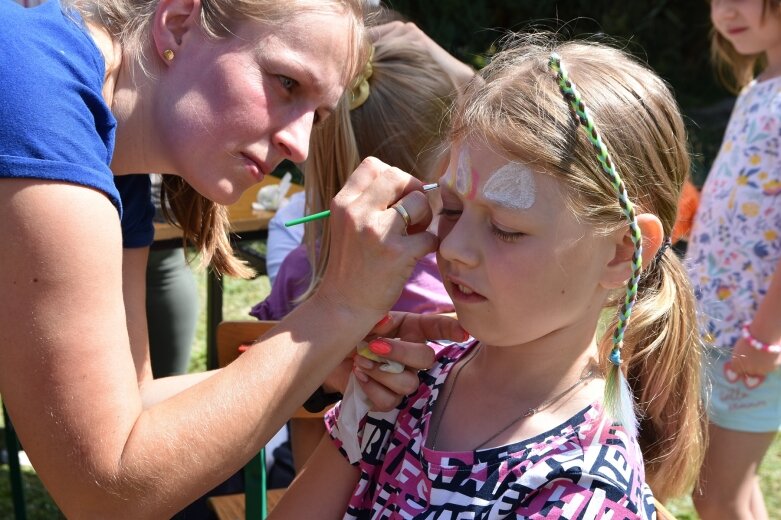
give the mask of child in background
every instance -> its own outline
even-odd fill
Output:
[[[654,518],[654,497],[662,501],[688,491],[697,474],[703,450],[700,389],[700,346],[695,329],[694,300],[681,262],[668,247],[680,191],[689,169],[684,125],[671,92],[655,74],[620,51],[597,43],[554,43],[542,35],[515,38],[481,73],[485,83],[473,81],[454,115],[449,169],[440,182],[443,205],[439,222],[439,267],[461,323],[474,339],[442,349],[433,368],[420,374],[420,388],[391,413],[368,413],[359,438],[364,456],[354,467],[341,455],[340,404],[325,417],[333,440],[326,437],[271,516],[283,518]],[[619,313],[603,332],[599,327],[604,310]]]
[[[781,318],[781,158],[781,2],[774,0],[712,0],[710,17],[714,26],[712,48],[716,65],[734,89],[739,92],[720,150],[704,185],[687,253],[687,263],[704,317],[703,334],[710,346],[707,367],[712,387],[709,406],[709,445],[694,502],[701,518],[768,519],[759,483],[758,468],[781,426]],[[753,78],[759,64],[764,68],[758,78]]]
[[[325,210],[353,170],[366,156],[372,156],[410,173],[425,182],[434,182],[441,174],[446,161],[441,146],[447,127],[446,115],[456,95],[457,86],[473,75],[472,70],[448,54],[439,63],[430,47],[439,47],[412,24],[394,22],[373,28],[375,38],[373,55],[352,92],[348,92],[334,114],[313,131],[309,158],[304,166],[307,214]],[[250,314],[260,319],[279,320],[315,291],[326,268],[331,234],[328,219],[307,223],[305,244],[290,252],[280,267],[270,295],[251,310]],[[394,310],[422,313],[448,312],[454,309],[437,272],[435,255],[431,253],[419,261]],[[435,206],[439,195],[433,191],[429,196]]]

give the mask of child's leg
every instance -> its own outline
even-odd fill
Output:
[[[774,440],[776,432],[761,433],[743,432],[725,429],[710,423],[709,428],[709,443],[697,488],[694,493],[693,500],[698,513],[703,520],[727,519],[768,520],[758,482],[758,469],[765,454]]]
[[[760,486],[760,479],[758,475],[754,478],[750,508],[755,519],[767,519],[769,518]]]

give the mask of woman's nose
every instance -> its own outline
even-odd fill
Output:
[[[281,151],[285,158],[295,163],[301,163],[307,158],[311,133],[313,124],[314,114],[309,112],[293,120],[277,132],[274,139],[274,143]]]

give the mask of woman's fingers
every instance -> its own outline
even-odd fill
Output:
[[[331,203],[330,227],[332,231],[328,264],[318,292],[326,304],[343,306],[356,315],[376,319],[394,304],[418,259],[435,250],[439,240],[431,233],[407,234],[418,226],[425,228],[431,220],[432,214],[427,198],[420,190],[422,182],[373,158],[366,158]]]
[[[429,314],[425,315],[403,312],[391,311],[376,324],[371,333],[378,336],[399,338],[408,342],[424,342],[428,340],[445,340],[457,342],[463,342],[469,338],[469,334],[461,326],[455,316],[439,314]]]
[[[393,213],[390,231],[405,234],[414,234],[427,228],[433,217],[431,207],[425,194],[419,191],[414,191],[406,195],[390,207]]]
[[[334,198],[331,210],[354,206],[358,198],[362,198],[361,202],[377,209],[386,209],[406,193],[422,188],[422,182],[399,169],[392,167],[373,157],[366,157],[349,177],[343,187]]]
[[[354,375],[363,388],[372,404],[372,409],[385,411],[394,407],[400,402],[403,397],[416,391],[419,385],[417,370],[409,368],[404,368],[399,372],[390,372],[383,370],[387,363],[372,361],[361,355],[356,355],[354,359]]]

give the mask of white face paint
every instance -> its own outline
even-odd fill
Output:
[[[528,209],[534,204],[536,188],[533,171],[526,166],[516,162],[510,162],[495,171],[483,186],[483,195],[486,200],[513,209]]]

